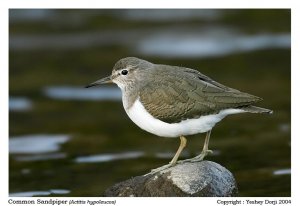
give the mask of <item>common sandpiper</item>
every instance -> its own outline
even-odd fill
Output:
[[[167,137],[171,138],[176,137],[180,137],[180,145],[176,153],[170,163],[154,170],[150,173],[161,171],[174,165],[178,162],[190,162],[201,161],[208,154],[213,152],[208,149],[209,140],[212,128],[227,115],[247,112],[254,113],[267,113],[272,114],[271,110],[252,105],[262,100],[261,98],[226,86],[217,82],[196,70],[184,67],[156,64],[134,57],[127,57],[118,61],[114,66],[111,75],[94,82],[85,87],[90,87],[107,83],[116,83],[122,92],[122,100],[124,109],[131,120],[142,129],[158,136]],[[180,154],[186,145],[187,141],[185,136],[197,134],[198,133],[206,133],[206,136],[202,152],[197,156],[193,158],[180,161],[177,161]]]

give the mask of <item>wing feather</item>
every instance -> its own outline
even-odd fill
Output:
[[[188,68],[172,67],[172,70],[165,68],[165,71],[161,64],[160,69],[159,76],[151,78],[153,80],[144,84],[140,89],[140,100],[143,104],[146,110],[153,116],[165,122],[172,123],[181,121],[187,119],[199,117],[203,115],[214,114],[223,109],[232,108],[238,108],[251,105],[253,103],[261,100],[261,98],[227,87],[217,82],[195,70],[189,69]],[[161,76],[164,75],[164,82],[161,81]]]

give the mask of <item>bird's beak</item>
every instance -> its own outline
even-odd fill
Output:
[[[112,76],[108,76],[108,77],[103,78],[92,83],[86,86],[85,88],[87,88],[95,86],[102,84],[111,83],[113,83],[111,77]]]

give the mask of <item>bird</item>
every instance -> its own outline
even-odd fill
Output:
[[[273,114],[272,110],[253,105],[262,100],[262,98],[228,87],[216,81],[196,70],[180,66],[175,66],[159,64],[155,64],[145,60],[134,57],[125,57],[116,62],[112,70],[112,74],[108,77],[102,78],[86,86],[86,88],[108,83],[115,83],[122,90],[122,101],[124,109],[131,120],[139,127],[144,130],[157,136],[173,138],[180,138],[180,143],[179,148],[172,159],[168,164],[152,170],[151,174],[170,168],[178,163],[202,161],[206,156],[212,152],[208,147],[212,128],[219,122],[228,115],[242,113],[262,113]],[[202,152],[194,158],[178,161],[179,156],[187,144],[186,136],[193,135],[199,133],[206,133],[205,139]]]

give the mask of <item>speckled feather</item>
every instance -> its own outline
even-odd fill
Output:
[[[261,100],[261,98],[227,87],[215,81],[195,70],[187,68],[163,65],[156,65],[152,68],[146,70],[145,73],[151,81],[144,82],[139,89],[139,97],[146,110],[154,117],[168,123],[172,123],[179,122],[186,119],[197,118],[204,115],[213,114],[217,113],[221,110],[229,108],[238,108],[247,107],[252,104]]]

